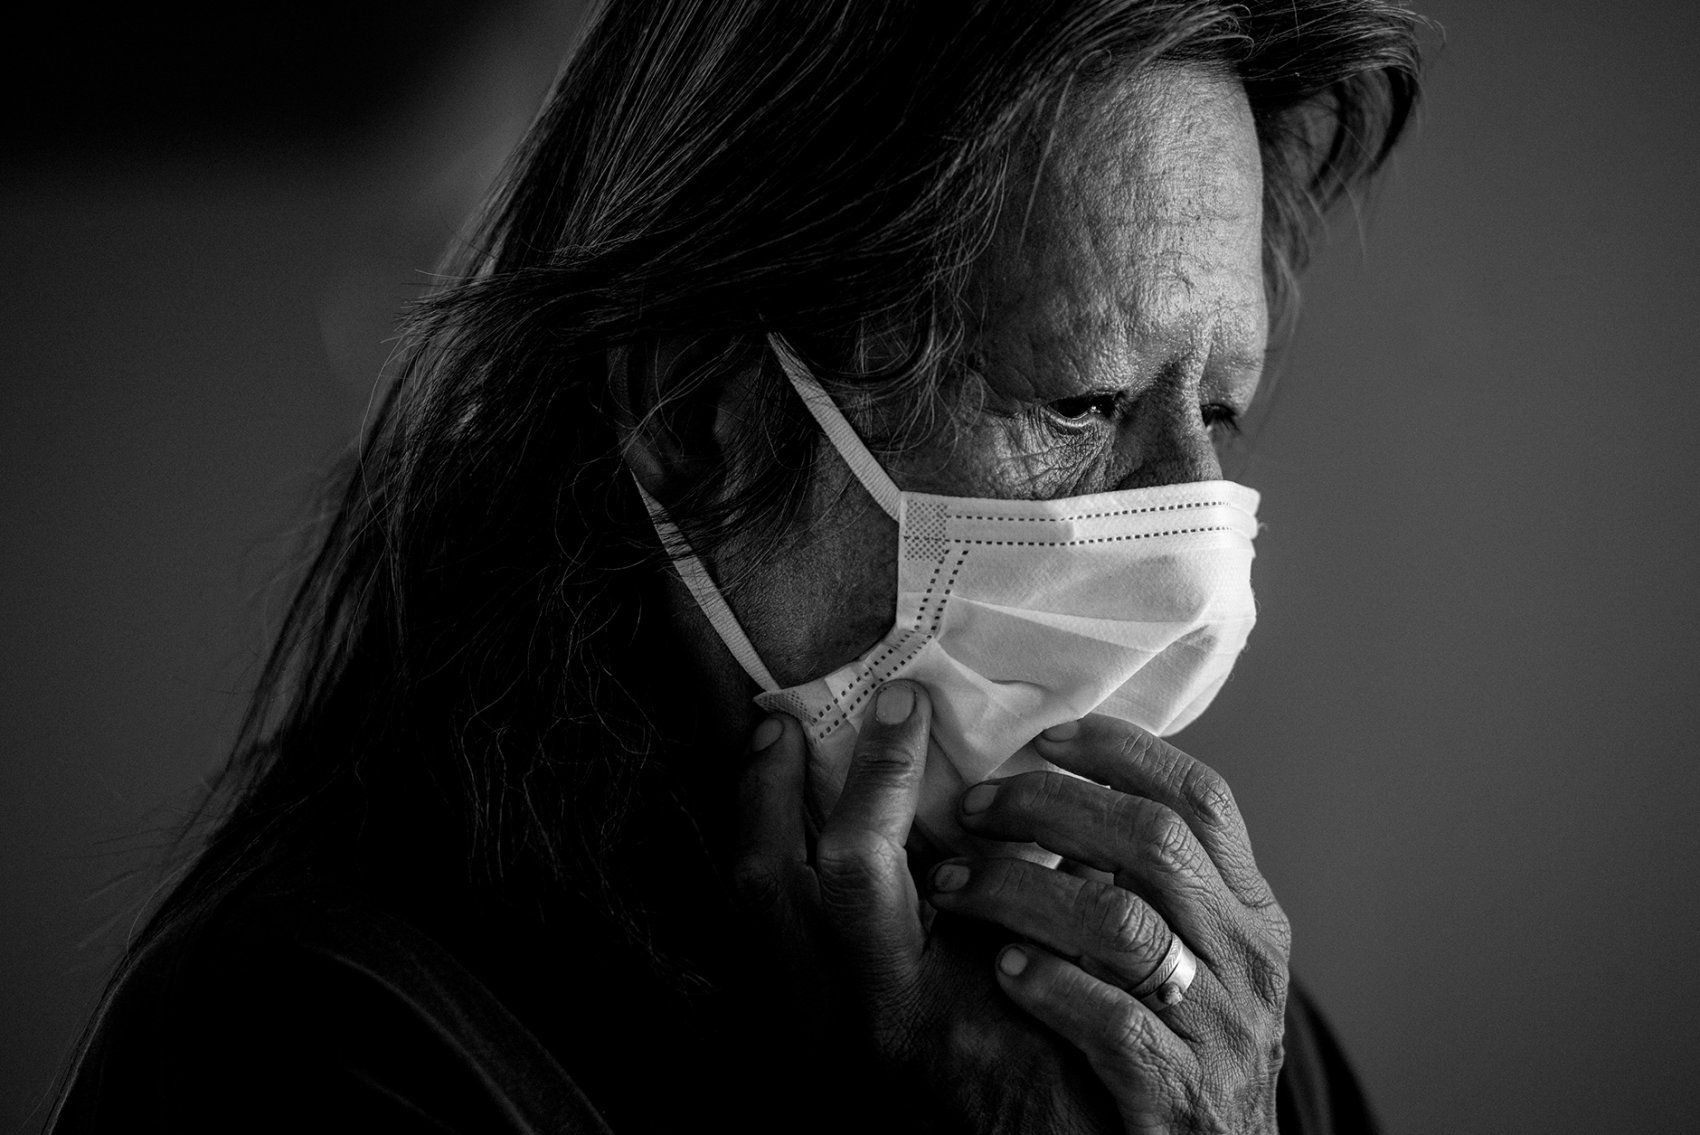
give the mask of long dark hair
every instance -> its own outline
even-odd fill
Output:
[[[964,282],[1014,185],[1018,151],[1073,86],[1166,58],[1218,65],[1243,79],[1257,123],[1266,171],[1266,262],[1272,295],[1283,298],[1317,218],[1379,168],[1413,112],[1418,64],[1413,17],[1384,0],[995,0],[945,5],[929,0],[678,0],[609,4],[590,28],[441,288],[409,316],[401,365],[345,474],[321,539],[286,616],[207,820],[197,860],[136,941],[131,953],[285,849],[305,844],[350,863],[425,861],[473,886],[586,896],[639,937],[643,920],[619,867],[666,769],[668,730],[649,663],[660,628],[649,588],[664,561],[620,457],[610,352],[643,353],[664,334],[693,344],[672,367],[643,376],[656,400],[646,428],[669,430],[696,465],[664,501],[707,554],[735,530],[786,538],[814,448],[813,431],[764,358],[765,334],[782,331],[829,384],[918,406],[937,398],[962,371]],[[728,458],[700,443],[719,377],[758,367],[770,395]]]

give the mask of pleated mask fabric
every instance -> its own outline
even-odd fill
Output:
[[[1050,500],[964,498],[900,491],[820,385],[778,338],[771,341],[788,379],[857,479],[898,525],[900,550],[894,619],[886,635],[857,660],[811,681],[780,689],[702,564],[687,550],[675,559],[679,573],[727,647],[760,688],[756,704],[799,720],[811,744],[810,813],[818,824],[841,791],[859,730],[880,684],[899,677],[925,684],[933,700],[932,740],[916,824],[938,851],[969,851],[974,845],[954,820],[962,790],[989,777],[1049,767],[1029,744],[1045,728],[1097,711],[1158,734],[1174,733],[1200,716],[1225,682],[1256,620],[1250,577],[1259,493],[1230,481],[1192,482]],[[663,542],[678,550],[684,538],[645,493]]]

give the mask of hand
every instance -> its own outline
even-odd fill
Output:
[[[742,906],[764,950],[753,967],[762,973],[772,1001],[786,1009],[777,1049],[808,1054],[808,1096],[820,1102],[798,1124],[816,1131],[837,1121],[844,1129],[1057,1132],[1117,1131],[1121,1125],[1114,1101],[1080,1055],[1000,993],[993,960],[1007,938],[969,920],[940,916],[926,929],[905,849],[926,758],[931,704],[918,684],[896,681],[880,691],[874,713],[863,728],[843,792],[810,850],[805,833],[805,739],[796,721],[771,717],[757,729],[739,791],[741,813],[735,875]]]
[[[1245,828],[1226,783],[1209,768],[1147,732],[1108,718],[1093,716],[1049,730],[1035,743],[1040,756],[1086,779],[1040,771],[975,786],[962,796],[961,820],[968,831],[999,840],[1030,841],[1104,874],[1094,879],[1012,858],[944,861],[930,875],[933,906],[987,921],[1025,939],[999,956],[999,982],[1013,1001],[1079,1049],[1113,1095],[1127,1130],[1139,1132],[1275,1132],[1276,1077],[1281,1067],[1290,926],[1255,864]],[[1198,972],[1181,1001],[1155,1011],[1131,995],[1164,957],[1176,933],[1198,958]]]

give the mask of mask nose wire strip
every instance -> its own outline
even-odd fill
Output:
[[[747,636],[704,565],[691,549],[682,531],[672,523],[663,507],[638,483],[637,488],[664,549],[672,557],[675,570],[726,647],[750,677],[764,692],[773,693],[780,689]]]
[[[901,492],[870,452],[830,397],[777,335],[769,334],[769,343],[792,385],[851,471],[880,506],[892,519],[901,522],[900,510]]]

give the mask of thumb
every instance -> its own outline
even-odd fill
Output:
[[[908,986],[919,965],[923,942],[916,891],[909,871],[905,847],[919,796],[929,737],[930,705],[925,689],[917,683],[899,680],[880,688],[873,711],[860,732],[844,789],[821,831],[814,852],[822,909],[866,990],[877,997],[895,992],[894,986]]]

